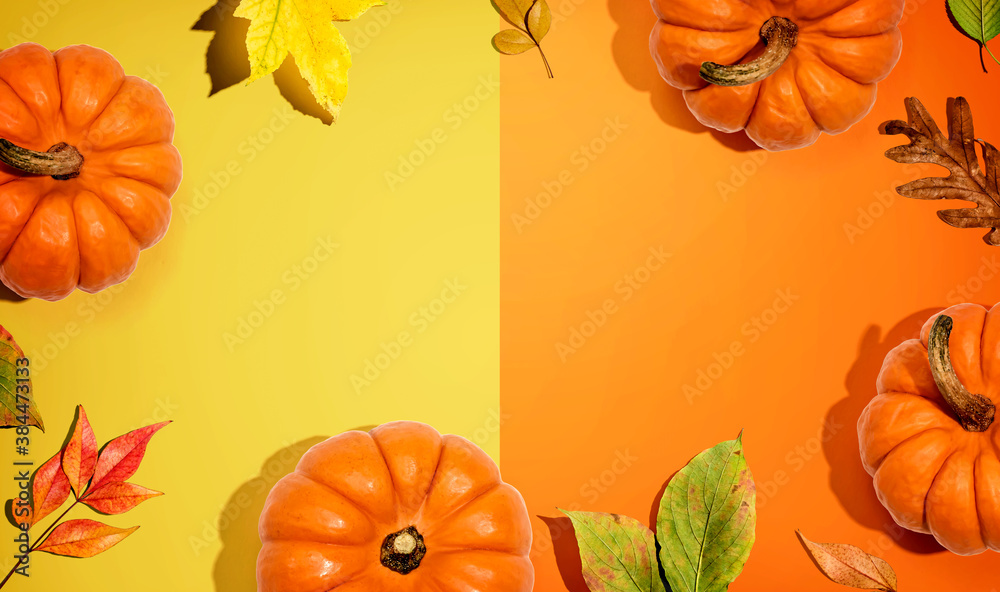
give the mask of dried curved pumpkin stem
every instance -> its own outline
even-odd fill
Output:
[[[932,374],[940,392],[958,418],[963,428],[971,432],[982,432],[987,430],[994,421],[995,413],[995,406],[989,399],[981,395],[970,393],[961,382],[955,372],[950,359],[949,339],[953,324],[952,319],[946,315],[939,315],[935,321],[930,331],[928,343],[929,361]]]
[[[84,159],[80,152],[74,147],[64,143],[60,143],[53,146],[46,152],[40,152],[22,148],[5,139],[0,139],[0,162],[25,173],[42,176],[51,176],[58,180],[65,180],[73,178],[79,175]]]
[[[713,84],[721,86],[742,86],[761,81],[777,71],[784,63],[797,43],[798,35],[798,26],[789,19],[782,17],[772,17],[765,22],[760,31],[761,38],[767,47],[758,58],[746,63],[730,65],[724,65],[712,62],[704,62],[700,69],[700,77]]]

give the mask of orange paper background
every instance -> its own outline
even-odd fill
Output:
[[[665,480],[697,453],[744,430],[746,453],[758,485],[757,542],[735,590],[792,589],[838,590],[811,565],[793,533],[799,527],[813,540],[852,543],[889,560],[907,591],[995,590],[1000,556],[958,557],[944,551],[930,537],[900,532],[879,503],[858,458],[856,423],[887,350],[915,334],[926,317],[947,305],[968,300],[988,305],[1000,300],[1000,251],[982,243],[984,231],[951,229],[935,217],[940,203],[901,199],[891,189],[920,175],[917,167],[895,164],[881,154],[906,140],[877,134],[880,121],[905,117],[903,98],[918,96],[943,126],[946,97],[964,95],[971,101],[979,136],[1000,143],[996,96],[1000,71],[982,74],[975,45],[949,25],[942,0],[911,0],[903,23],[904,47],[901,63],[881,86],[873,113],[844,135],[822,138],[811,149],[765,154],[744,137],[707,132],[688,113],[679,92],[660,81],[647,49],[654,16],[645,0],[551,0],[556,23],[543,44],[557,78],[548,81],[536,53],[502,61],[501,198],[501,454],[505,478],[523,492],[534,520],[536,590],[586,592],[574,541],[555,507],[623,513],[650,523]],[[590,334],[573,353],[558,353],[557,343],[569,344],[573,328]],[[650,248],[670,254],[664,262],[650,258]],[[580,148],[592,144],[592,160]]]

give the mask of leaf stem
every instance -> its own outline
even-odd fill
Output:
[[[552,79],[555,77],[549,63],[542,49],[540,43],[536,42],[536,47],[538,48],[549,78]]]
[[[1000,60],[995,56],[986,44],[982,44],[984,45],[982,46],[994,61],[998,64],[1000,64]]]
[[[29,549],[28,554],[36,550],[36,549],[67,514],[79,503],[79,499],[78,499],[66,510],[49,526]],[[0,583],[0,589],[7,583],[24,561],[19,558],[17,562],[11,570]]]
[[[29,551],[30,552],[34,551],[45,539],[59,523],[74,507],[80,503],[80,499],[78,499],[54,521],[50,525],[39,537],[31,547]]]
[[[2,588],[14,574],[19,566],[21,565],[22,561],[19,557],[17,562],[8,574],[4,578],[0,583],[0,588]]]

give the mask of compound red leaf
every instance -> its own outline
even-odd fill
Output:
[[[98,457],[97,441],[82,405],[78,405],[77,417],[69,441],[62,453],[62,467],[74,491],[78,497],[83,494],[94,473]]]
[[[118,482],[111,482],[96,489],[93,489],[80,501],[97,511],[106,514],[121,514],[133,508],[145,500],[162,495],[163,493],[130,483]]]
[[[95,490],[109,483],[124,482],[135,473],[143,459],[148,442],[155,433],[171,422],[167,421],[134,430],[111,441],[101,450],[94,475],[92,486]]]
[[[29,524],[34,525],[57,509],[68,499],[71,488],[70,482],[62,468],[61,461],[61,454],[57,453],[36,470],[32,478],[33,510]]]
[[[36,549],[50,554],[81,558],[89,558],[105,551],[118,543],[140,527],[136,526],[128,529],[121,529],[91,520],[83,519],[67,521],[57,526],[45,540]]]

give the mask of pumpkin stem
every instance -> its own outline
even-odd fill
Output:
[[[928,340],[929,362],[933,377],[942,396],[946,400],[965,430],[971,432],[982,432],[987,430],[993,422],[995,414],[995,406],[987,397],[969,392],[960,381],[955,372],[950,359],[949,339],[953,324],[952,319],[945,315],[939,315],[932,326]]]
[[[399,574],[406,575],[417,568],[427,551],[423,537],[413,525],[387,536],[384,540],[381,549],[381,565]]]
[[[789,19],[775,16],[767,20],[760,30],[760,36],[766,47],[763,53],[757,58],[747,63],[724,65],[705,61],[700,68],[700,77],[710,83],[721,86],[743,86],[761,81],[777,71],[784,63],[797,43],[798,35],[798,26]]]
[[[40,152],[22,148],[5,139],[0,139],[0,162],[19,171],[33,175],[50,176],[58,180],[66,180],[71,179],[79,175],[84,159],[82,155],[76,148],[65,143],[60,143],[53,146],[46,152]]]

